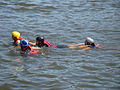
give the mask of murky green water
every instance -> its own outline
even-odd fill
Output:
[[[0,90],[114,90],[120,90],[120,45],[119,47],[120,41],[120,0],[0,0],[0,32],[1,30],[0,37],[0,76]],[[19,31],[23,37],[34,41],[36,36],[43,36],[52,43],[57,44],[64,44],[79,43],[84,41],[87,36],[94,38],[95,41],[106,48],[97,50],[95,49],[87,51],[83,51],[79,49],[73,50],[75,49],[47,49],[40,51],[46,53],[44,54],[35,55],[27,57],[23,57],[19,54],[19,50],[16,50],[11,44],[12,41],[11,36],[11,32],[15,30]]]

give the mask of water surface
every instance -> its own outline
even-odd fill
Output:
[[[26,0],[28,1],[22,0],[1,0],[0,3],[0,39],[1,37],[0,44],[0,90],[94,90],[104,90],[108,89],[113,90],[119,90],[120,86],[120,45],[119,47],[120,41],[120,0]],[[67,45],[73,43],[77,43],[84,42],[86,37],[92,37],[95,41],[95,42],[104,46],[104,49],[94,49],[87,51],[83,51],[79,49],[69,49],[65,48],[61,49],[55,48],[57,49],[51,49],[53,48],[41,50],[41,54],[27,57],[24,57],[19,54],[19,50],[15,48],[11,45],[12,40],[11,37],[11,32],[14,30],[19,31],[23,37],[31,41],[35,41],[36,36],[44,36],[45,39],[52,43],[57,44],[62,44]]]

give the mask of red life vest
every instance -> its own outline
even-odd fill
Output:
[[[24,38],[21,37],[16,40],[22,40]]]
[[[39,52],[39,51],[32,49],[33,48],[29,45],[24,48],[23,49],[21,53],[21,54],[25,54],[23,53],[26,52],[27,50],[31,50],[26,54],[31,55],[38,54]]]
[[[47,44],[49,46],[47,47],[57,48],[57,45],[52,44],[50,43],[46,40],[44,40],[44,44]]]
[[[21,37],[13,41],[16,42],[19,40],[22,40],[24,38]]]

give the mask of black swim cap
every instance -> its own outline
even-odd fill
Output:
[[[36,40],[39,41],[44,41],[44,38],[42,37],[37,37]]]

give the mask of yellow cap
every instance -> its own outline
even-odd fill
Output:
[[[20,36],[20,33],[16,31],[14,31],[12,32],[12,36],[13,36],[17,38],[21,37]]]

